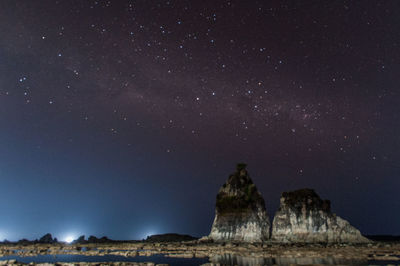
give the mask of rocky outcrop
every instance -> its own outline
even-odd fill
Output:
[[[270,222],[265,207],[264,200],[249,176],[246,170],[246,164],[238,164],[235,173],[230,176],[225,184],[220,189],[217,195],[216,202],[215,218],[212,227],[211,232],[208,238],[217,241],[259,242],[267,240],[269,237]]]
[[[317,242],[332,243],[364,243],[370,241],[361,235],[360,231],[353,227],[345,220],[331,213],[330,205],[330,201],[321,199],[312,189],[302,189],[291,192],[283,192],[280,201],[280,207],[274,218],[272,228],[272,240],[280,242],[298,242],[313,243]]]
[[[112,243],[116,241],[108,238],[109,237],[104,236],[100,238],[98,238],[95,236],[91,236],[93,235],[89,236],[88,241],[87,239],[87,243]]]
[[[38,240],[38,243],[43,243],[50,244],[59,242],[57,240],[57,238],[55,238],[53,239],[51,234],[49,233],[47,233]]]
[[[75,240],[71,242],[73,243],[71,244],[84,244],[88,242],[85,240],[85,236],[83,235],[82,235],[80,236]]]

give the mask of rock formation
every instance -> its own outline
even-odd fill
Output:
[[[264,200],[247,173],[245,164],[238,164],[236,172],[229,177],[227,181],[220,189],[217,195],[216,204],[215,217],[209,238],[215,241],[231,241],[254,242],[266,241],[269,237],[270,222],[265,207]]]
[[[116,241],[108,238],[109,237],[104,236],[100,238],[98,238],[95,236],[91,236],[93,235],[89,236],[88,241],[87,239],[87,243],[112,243]]]
[[[84,235],[80,235],[82,236],[79,236],[76,240],[72,241],[72,244],[85,244],[88,242],[85,240],[85,236]]]
[[[38,240],[38,243],[44,243],[49,244],[58,242],[57,241],[57,239],[55,238],[53,239],[51,234],[49,233],[47,233]]]
[[[312,189],[302,189],[291,192],[283,192],[280,201],[280,207],[274,218],[272,228],[272,240],[280,242],[302,242],[309,243],[313,242],[336,243],[364,243],[370,241],[362,236],[359,230],[350,225],[347,221],[330,212],[330,201],[321,199]]]

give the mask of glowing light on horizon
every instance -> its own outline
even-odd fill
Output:
[[[148,230],[143,234],[141,238],[147,239],[146,238],[152,235],[158,234],[157,231],[158,230],[151,229],[149,230]]]
[[[5,233],[4,234],[1,230],[0,233],[0,241],[3,241],[7,239]]]
[[[72,236],[68,236],[65,238],[65,242],[70,243],[73,241],[74,241],[74,237]]]

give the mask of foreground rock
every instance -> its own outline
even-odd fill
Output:
[[[215,217],[210,234],[208,238],[217,241],[259,242],[268,240],[269,236],[270,222],[265,207],[264,200],[249,176],[246,170],[246,164],[238,164],[236,172],[230,176],[226,183],[221,187],[217,195]]]
[[[330,243],[365,243],[370,241],[362,236],[359,230],[350,225],[347,221],[331,213],[329,200],[321,200],[319,196],[311,189],[302,189],[297,191],[283,193],[280,202],[280,207],[275,216],[273,221],[272,240],[280,242],[296,242],[315,243],[319,242]]]

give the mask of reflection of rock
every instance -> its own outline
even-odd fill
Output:
[[[282,257],[278,257],[274,259],[274,265],[368,265],[368,260],[366,259],[363,260],[359,259],[357,260],[353,259],[335,258],[331,257],[321,258],[314,258],[308,257],[310,258],[304,257],[298,258]]]
[[[360,232],[345,220],[331,213],[329,200],[321,200],[319,196],[311,189],[302,189],[295,191],[282,193],[280,208],[275,215],[273,222],[272,236],[272,240],[282,242],[337,242],[346,242],[357,243],[368,242],[369,240],[362,236]]]
[[[225,254],[221,255],[215,255],[210,258],[210,263],[205,265],[233,265],[248,266],[271,265],[368,265],[368,260],[356,259],[351,259],[328,257],[321,258],[317,257],[280,257],[268,258],[249,256],[243,256],[232,254]]]
[[[221,187],[217,195],[215,217],[209,238],[218,241],[232,241],[259,242],[269,239],[269,234],[270,222],[265,208],[265,204],[261,195],[247,173],[245,164],[238,164],[236,172],[230,176],[226,183]]]
[[[233,254],[224,254],[222,255],[216,255],[210,258],[211,265],[215,264],[216,265],[231,265],[250,266],[269,265],[273,265],[275,264],[273,258],[253,257],[240,256]]]

